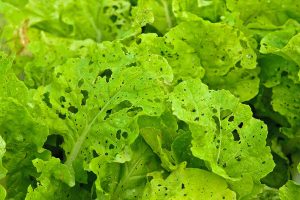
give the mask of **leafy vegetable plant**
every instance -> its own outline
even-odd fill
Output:
[[[90,0],[0,0],[0,199],[53,200],[97,199],[102,200],[159,200],[238,199],[242,200],[263,199],[299,200],[300,196],[300,70],[300,2],[288,0]]]

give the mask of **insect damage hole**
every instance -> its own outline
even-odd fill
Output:
[[[42,147],[50,151],[52,156],[56,158],[59,158],[62,163],[64,163],[66,159],[65,151],[64,150],[61,146],[64,142],[64,140],[63,136],[57,134],[53,134],[48,136],[46,141]]]
[[[232,132],[233,138],[234,136],[234,141],[240,141],[240,137],[238,132],[235,128]]]
[[[102,78],[106,77],[106,82],[109,82],[109,78],[110,79],[112,75],[112,71],[110,69],[106,69],[101,73],[98,75]]]
[[[89,96],[88,91],[86,90],[81,90],[81,93],[83,96],[81,103],[81,105],[86,105],[86,102]]]

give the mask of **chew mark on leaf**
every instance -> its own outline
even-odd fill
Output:
[[[82,133],[81,133],[74,146],[70,153],[70,155],[65,163],[70,165],[76,158],[79,152],[84,141],[89,133],[91,129],[91,128],[98,119],[100,117],[103,121],[104,119],[104,117],[101,118],[101,114],[102,116],[103,114],[114,100],[118,97],[119,93],[124,89],[126,85],[124,85],[111,97],[110,98],[102,108],[91,121],[89,124],[87,124]],[[132,81],[139,76],[141,75],[139,74],[138,74],[130,81]],[[106,80],[108,83],[107,79]]]
[[[204,199],[236,199],[236,194],[228,188],[226,181],[222,178],[208,171],[196,168],[185,168],[186,163],[181,163],[176,170],[174,170],[165,180],[162,176],[162,174],[150,174],[150,176],[153,176],[152,180],[149,182],[144,191],[142,200],[171,199],[196,199],[200,197]]]
[[[265,141],[267,134],[267,130],[265,124],[261,121],[253,118],[250,107],[239,102],[239,100],[227,91],[223,90],[215,91],[210,89],[199,80],[192,79],[187,81],[184,81],[176,86],[170,96],[170,100],[172,104],[173,113],[181,120],[187,123],[192,133],[192,145],[191,149],[194,156],[204,160],[208,162],[213,172],[227,179],[235,184],[242,184],[245,180],[244,175],[250,176],[253,181],[258,181],[272,171],[274,164],[270,150]],[[264,165],[260,164],[264,161]],[[196,117],[198,120],[194,120]]]

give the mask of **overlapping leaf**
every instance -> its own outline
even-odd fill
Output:
[[[66,165],[61,164],[59,159],[55,158],[52,158],[48,161],[44,161],[40,159],[33,160],[33,163],[36,168],[38,173],[41,173],[37,180],[37,184],[33,190],[33,186],[29,186],[28,190],[28,194],[26,196],[25,200],[48,199],[79,199],[87,199],[92,195],[87,191],[80,189],[78,184],[75,187],[75,182],[74,171]]]
[[[255,182],[259,181],[263,177],[273,170],[274,165],[270,151],[265,142],[267,131],[265,124],[263,122],[253,118],[249,107],[240,103],[235,97],[228,92],[223,90],[217,91],[208,90],[207,86],[202,83],[198,80],[192,80],[183,82],[176,86],[170,98],[174,114],[180,119],[188,123],[193,136],[192,145],[192,151],[194,155],[208,162],[213,172],[226,178],[234,182],[240,180],[249,182],[249,178]],[[252,190],[251,186],[245,185],[239,187],[244,187]]]
[[[31,178],[35,177],[35,168],[30,161],[37,157],[44,157],[48,154],[42,153],[42,147],[48,134],[47,128],[34,120],[23,106],[15,100],[11,98],[1,98],[0,109],[1,110],[0,117],[1,130],[0,128],[1,135],[6,143],[6,152],[3,158],[4,167],[8,170],[5,180],[5,184],[4,186],[7,190],[7,198],[23,199],[25,195],[28,187],[34,180]],[[18,181],[22,179],[22,182]]]
[[[299,197],[300,193],[300,188],[299,184],[298,184],[293,181],[288,181],[284,186],[280,188],[279,193],[280,199],[282,200],[297,199]]]
[[[194,168],[186,168],[182,164],[178,169],[174,171],[165,179],[157,174],[153,174],[153,178],[150,182],[146,188],[142,199],[148,199],[152,200],[157,199],[170,199],[179,200],[203,198],[204,199],[235,199],[236,197],[235,193],[229,189],[225,181],[221,178],[212,173],[200,169]]]
[[[109,200],[158,199],[299,199],[299,174],[296,169],[299,162],[299,91],[300,63],[299,36],[300,26],[299,3],[291,0],[192,0],[103,0],[97,1],[55,0],[1,0],[0,5],[0,52],[0,75],[0,199],[105,199]]]
[[[133,199],[138,199],[142,196],[145,186],[147,182],[147,174],[160,169],[160,163],[157,157],[143,140],[142,138],[138,138],[135,142],[131,147],[132,151],[131,160],[128,162],[122,164],[114,162],[114,163],[104,163],[101,157],[96,158],[91,162],[90,166],[92,170],[98,177],[96,181],[96,186],[97,190],[98,198],[105,199],[124,199],[128,200]]]
[[[128,156],[129,146],[138,136],[138,130],[136,121],[139,114],[145,114],[154,116],[159,115],[164,109],[164,100],[165,96],[164,85],[173,79],[170,67],[162,57],[156,56],[147,56],[144,58],[135,59],[129,54],[125,54],[120,43],[105,43],[99,46],[98,56],[100,57],[94,60],[90,59],[70,59],[63,65],[55,69],[53,82],[49,86],[39,89],[36,97],[37,102],[41,101],[41,109],[45,111],[44,117],[51,128],[64,137],[63,147],[66,154],[66,164],[74,166],[77,180],[81,182],[86,182],[86,176],[84,170],[88,167],[83,163],[88,163],[93,157],[93,150],[104,159],[109,161],[124,162],[130,159]],[[147,63],[150,58],[151,62]]]
[[[283,128],[283,132],[289,137],[294,137],[299,135],[300,131],[299,126],[300,128],[299,119],[300,110],[299,93],[299,85],[293,84],[293,82],[287,79],[283,79],[283,83],[273,88],[272,103],[272,105],[275,111],[279,112],[281,115],[285,116],[289,123],[291,127],[287,127]]]
[[[256,55],[247,39],[241,32],[225,24],[217,23],[212,23],[201,20],[200,21],[190,22],[184,22],[173,29],[166,35],[167,41],[174,42],[174,48],[179,47],[184,48],[196,53],[200,59],[201,64],[205,70],[204,82],[211,86],[214,89],[228,89],[239,96],[241,101],[249,100],[255,96],[258,92],[258,84],[259,82],[257,78],[258,71],[252,70],[256,68]],[[240,88],[232,87],[230,81],[238,82],[236,81],[244,82],[240,84]],[[248,79],[248,73],[251,74]],[[227,38],[232,38],[229,40],[225,39]]]

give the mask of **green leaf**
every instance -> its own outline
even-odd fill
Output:
[[[237,97],[238,97],[241,102],[247,101],[250,100],[258,94],[259,90],[259,86],[260,80],[258,76],[260,70],[259,68],[248,70],[250,69],[245,69],[235,68],[230,71],[224,76],[217,77],[213,75],[208,74],[208,75],[204,77],[203,82],[207,83],[208,86],[212,89],[223,89],[228,90]]]
[[[28,2],[28,0],[3,0],[1,1],[9,3],[17,7],[24,7]]]
[[[136,41],[136,43],[131,44],[131,48],[133,52],[140,56],[144,56],[147,54],[154,54],[162,56],[166,59],[171,67],[174,74],[174,82],[187,79],[191,77],[196,78],[202,78],[204,75],[204,70],[201,64],[196,52],[190,47],[179,39],[173,38],[169,39],[166,37],[159,37],[155,34],[142,34]],[[186,51],[182,51],[183,48]]]
[[[18,52],[19,54],[22,50],[22,43],[26,41],[22,37],[26,26],[25,13],[20,9],[8,3],[0,1],[0,6],[0,40],[1,38],[0,45],[0,50],[5,52],[10,53],[16,54]]]
[[[208,90],[207,86],[202,83],[198,80],[190,80],[179,84],[174,90],[170,97],[172,104],[173,113],[181,120],[185,121],[189,126],[193,137],[191,150],[195,156],[208,162],[213,172],[231,181],[232,184],[238,184],[239,181],[243,182],[245,181],[249,182],[249,179],[255,183],[274,169],[274,163],[270,152],[270,148],[266,146],[267,126],[261,121],[253,118],[250,107],[243,104],[239,103],[238,99],[227,91],[223,90],[218,91]],[[241,187],[250,189],[248,192],[253,190],[251,185],[241,185]]]
[[[26,49],[30,54],[30,56],[17,57],[16,63],[22,67],[24,71],[24,81],[27,86],[31,88],[36,88],[39,86],[44,86],[50,84],[53,79],[52,74],[55,68],[60,65],[64,64],[69,58],[78,58],[85,57],[88,55],[92,55],[95,49],[96,43],[90,40],[82,40],[84,41],[61,38],[48,34],[42,32],[38,32],[30,35],[31,40],[28,44]],[[27,58],[27,60],[23,61],[24,58]]]
[[[3,200],[4,200],[6,196],[6,192],[5,188],[1,185],[0,186],[0,199]]]
[[[204,161],[194,156],[193,155],[190,148],[191,148],[192,144],[191,146],[192,137],[191,133],[186,131],[180,130],[181,133],[175,139],[172,144],[172,152],[176,161],[176,164],[179,164],[183,162],[186,162],[188,168],[195,168],[206,169],[206,167]]]
[[[289,137],[290,138],[292,138],[299,135],[300,133],[300,126],[298,118],[299,118],[300,110],[300,104],[298,96],[299,96],[299,85],[294,83],[286,78],[282,80],[282,84],[279,85],[273,88],[272,102],[271,103],[274,110],[274,111],[278,112],[286,118],[289,123],[291,127],[286,127],[282,128],[283,133]]]
[[[297,199],[300,195],[300,185],[299,185],[293,181],[289,180],[291,181],[289,181],[283,186],[279,189],[279,195],[281,200],[288,200]]]
[[[298,46],[299,46],[300,42],[300,33],[298,33],[300,30],[298,26],[298,30],[292,29],[287,29],[274,32],[267,35],[261,40],[261,47],[260,52],[265,54],[268,53],[273,53],[281,56],[287,60],[294,62],[298,65],[298,70],[297,70],[299,73],[300,59],[300,50]],[[299,79],[299,75],[296,80],[298,83]]]
[[[32,28],[33,27],[48,32],[54,35],[79,39],[85,39],[89,38],[98,42],[102,41],[128,38],[140,33],[142,26],[151,21],[146,10],[140,10],[132,15],[131,11],[132,7],[129,1],[125,0],[116,0],[110,1],[106,0],[98,1],[95,0],[91,1],[86,1],[86,0],[78,2],[74,0],[66,1],[40,1],[32,0],[27,4],[26,9],[29,13]]]
[[[174,159],[172,155],[171,145],[174,140],[178,134],[177,132],[177,122],[175,117],[170,113],[165,113],[159,117],[141,116],[138,121],[139,127],[139,132],[146,142],[151,148],[159,157],[161,161],[161,165],[167,170],[170,171],[175,169],[175,163]]]
[[[55,69],[52,83],[45,87],[40,87],[37,91],[35,99],[42,112],[40,116],[49,126],[53,131],[64,137],[65,142],[61,145],[66,153],[66,164],[74,166],[77,181],[86,183],[86,174],[83,170],[88,168],[88,164],[93,157],[93,150],[95,150],[99,156],[106,160],[124,163],[130,159],[127,154],[129,145],[133,143],[138,136],[137,117],[142,114],[153,116],[158,116],[164,111],[165,89],[165,83],[172,81],[172,71],[166,60],[157,55],[134,58],[119,42],[114,43],[103,43],[95,47],[96,57],[91,59],[85,58],[78,58],[70,59],[64,64]]]
[[[29,99],[28,94],[28,90],[24,83],[18,79],[12,69],[12,65],[13,59],[2,52],[0,52],[0,86],[1,84],[0,91],[0,97],[11,97],[19,100],[21,104],[27,105]]]
[[[268,34],[261,40],[261,45],[260,52],[264,54],[269,53],[277,53],[283,49],[288,43],[291,38],[296,34],[296,31],[293,29],[285,29],[283,30],[275,31]]]
[[[196,1],[182,0],[174,0],[173,3],[173,11],[178,20],[182,21],[199,20],[199,18],[207,19],[213,22],[217,22],[224,13],[226,9],[225,1],[219,0],[200,0]]]
[[[234,192],[229,189],[224,179],[221,178],[210,172],[195,168],[185,168],[183,163],[178,169],[174,171],[165,179],[160,176],[153,176],[153,178],[148,184],[144,192],[142,199],[147,199],[151,200],[158,199],[175,199],[173,200],[194,199],[200,198],[207,199],[235,199],[236,197]]]
[[[166,35],[166,42],[170,41],[173,43],[174,49],[186,49],[187,52],[195,53],[200,59],[201,64],[205,70],[205,75],[203,81],[214,89],[227,89],[244,101],[252,99],[258,92],[259,81],[257,77],[259,71],[258,69],[254,70],[256,67],[256,55],[248,40],[241,31],[225,24],[219,23],[212,23],[201,20],[200,21],[186,22],[180,24],[169,31]],[[236,84],[237,81],[241,84]],[[232,38],[229,40],[225,38]]]
[[[262,179],[261,180],[262,182],[270,187],[274,188],[278,188],[282,186],[288,181],[289,175],[289,167],[288,162],[287,160],[282,158],[276,154],[273,153],[273,159],[276,165],[275,166],[272,172]]]
[[[0,105],[0,133],[6,144],[6,152],[3,158],[3,166],[8,170],[4,182],[4,186],[7,190],[7,198],[24,199],[28,187],[32,182],[32,178],[35,177],[35,169],[31,162],[34,158],[47,156],[47,154],[42,148],[48,134],[48,129],[43,125],[37,122],[22,105],[12,98],[1,98]]]
[[[6,176],[7,171],[3,166],[2,160],[4,155],[6,151],[6,144],[2,137],[0,135],[0,179],[1,179]]]
[[[2,160],[6,150],[6,144],[2,137],[0,135],[0,180],[2,180],[6,175],[7,171],[8,170],[3,167],[3,165]],[[6,196],[6,191],[2,184],[3,184],[3,181],[1,181],[0,184],[0,199],[2,200],[2,199],[4,200]]]
[[[268,27],[270,24],[279,25],[283,24],[290,18],[292,18],[299,21],[300,17],[299,11],[299,2],[295,2],[292,0],[281,0],[277,1],[267,0],[251,0],[253,1],[241,0],[237,1],[233,0],[226,0],[226,4],[228,9],[232,12],[238,12],[241,18],[245,24],[251,24],[251,22],[264,21],[264,27]]]
[[[151,1],[143,0],[139,0],[138,2],[138,6],[151,11],[153,13],[154,19],[153,23],[151,23],[151,27],[152,25],[159,33],[164,34],[171,28],[175,25],[175,20],[171,9],[171,5],[172,1],[170,0],[157,0]]]
[[[51,158],[49,161],[45,161],[38,159],[33,160],[33,163],[36,168],[38,173],[41,173],[37,179],[38,183],[36,188],[29,186],[27,194],[25,200],[54,199],[86,199],[90,197],[90,195],[88,192],[81,189],[77,186],[74,187],[75,183],[74,171],[69,166],[62,164],[59,159],[55,158]]]
[[[280,200],[279,195],[279,191],[276,189],[271,188],[267,187],[265,187],[263,192],[262,193],[258,195],[257,200]]]
[[[169,31],[166,37],[169,41],[177,39],[179,40],[177,45],[181,45],[186,44],[190,47],[190,51],[194,50],[199,57],[202,64],[205,69],[207,74],[213,74],[216,76],[226,75],[239,61],[242,68],[249,69],[254,69],[256,66],[256,55],[243,33],[225,24],[217,23],[209,23],[211,22],[200,20],[202,21],[188,22],[182,23]],[[226,38],[232,38],[229,40]]]
[[[157,157],[143,140],[142,138],[138,138],[131,147],[132,153],[131,160],[122,164],[116,163],[104,163],[101,158],[97,158],[93,159],[90,165],[92,170],[98,177],[95,184],[98,191],[98,198],[103,199],[112,199],[110,200],[119,199],[129,200],[131,199],[140,198],[143,192],[145,186],[147,182],[147,174],[156,170],[160,170],[160,164]]]
[[[285,59],[280,56],[272,54],[264,56],[258,61],[261,68],[261,75],[260,73],[261,81],[265,87],[270,88],[280,84],[285,77],[287,77],[292,80],[296,83],[300,81],[299,80],[298,74],[299,68],[296,63],[293,62]]]
[[[287,45],[282,49],[283,54],[285,55],[291,60],[298,64],[299,67],[300,65],[300,50],[299,46],[300,42],[300,33],[298,32],[295,36],[291,38]]]

